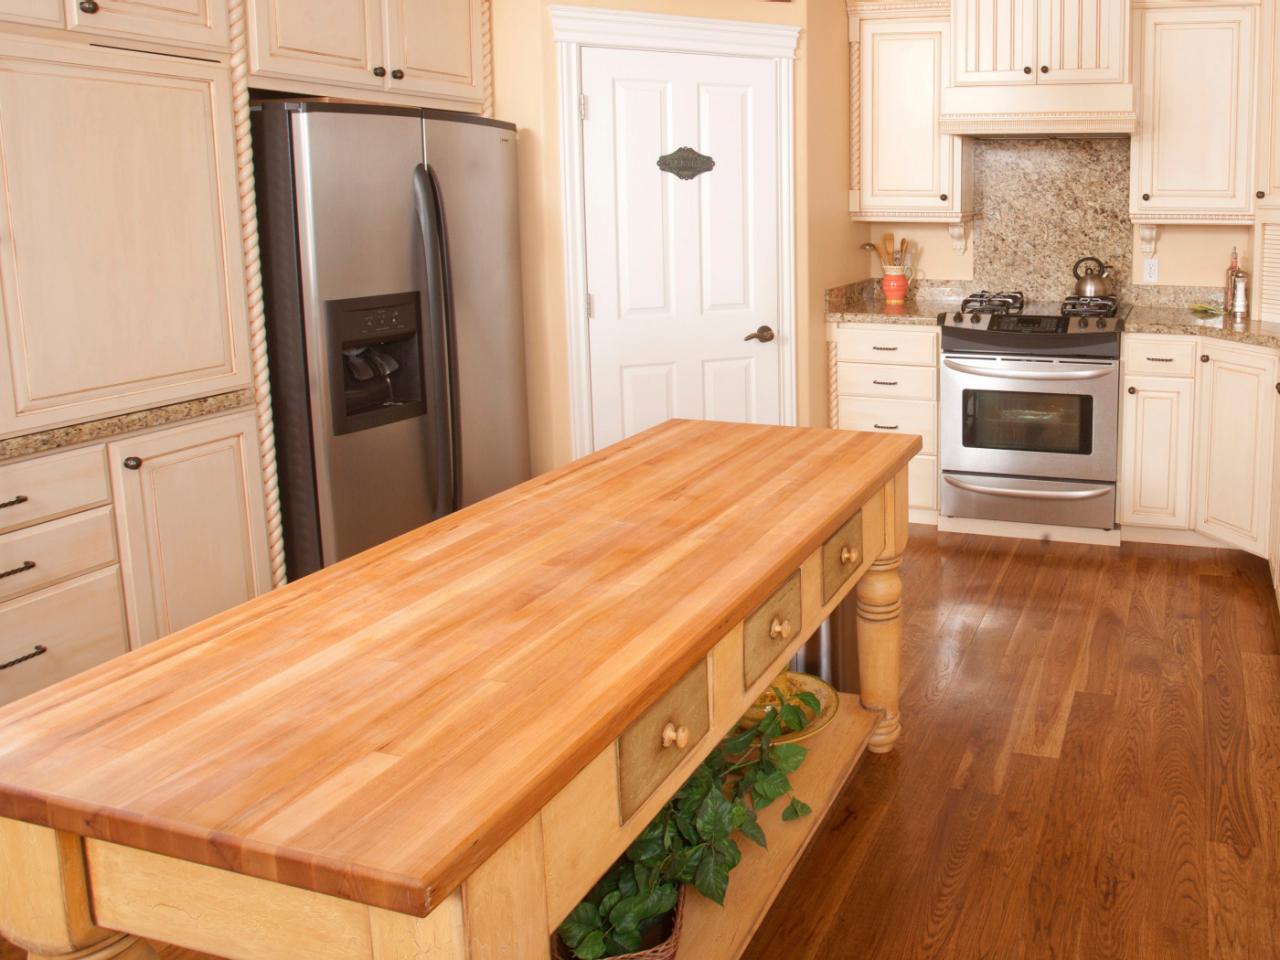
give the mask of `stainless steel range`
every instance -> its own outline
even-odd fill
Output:
[[[1021,293],[983,292],[964,299],[959,311],[939,315],[942,355],[940,409],[941,512],[944,516],[1003,520],[1108,529],[1115,527],[1120,334],[1127,310],[1110,297],[1070,297],[1058,303],[1026,303]]]

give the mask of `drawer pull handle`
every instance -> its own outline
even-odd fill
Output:
[[[1146,357],[1147,361],[1152,362],[1157,362],[1172,363],[1174,358],[1164,357],[1153,357],[1149,356]]]
[[[886,386],[897,386],[899,382],[897,381],[890,381],[874,380],[873,378],[873,384],[877,385]]]
[[[882,425],[874,422],[873,427],[874,429],[883,430],[895,430],[899,429],[899,425]]]
[[[873,345],[871,350],[886,352],[896,352],[899,348],[895,346],[885,346]]]
[[[37,644],[31,652],[6,662],[0,664],[0,670],[5,670],[42,655],[47,652],[47,647]]]
[[[792,631],[792,626],[788,620],[775,617],[771,622],[769,634],[770,638],[775,639],[788,639]]]
[[[841,564],[847,566],[857,561],[859,553],[849,546],[846,545],[842,547],[839,557]]]
[[[0,509],[16,506],[29,501],[26,495],[17,495],[10,499],[4,501],[0,501]]]
[[[10,577],[34,569],[37,565],[35,561],[27,560],[20,565],[6,571],[0,572],[0,579]]]
[[[662,745],[664,749],[674,746],[682,751],[688,745],[690,733],[688,727],[682,725],[678,726],[669,721],[664,727],[662,733]]]

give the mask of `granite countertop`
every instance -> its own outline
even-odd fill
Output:
[[[957,309],[959,301],[949,300],[910,299],[901,304],[890,304],[881,299],[848,299],[838,311],[829,311],[825,317],[829,323],[876,323],[937,326],[939,314]]]
[[[1252,322],[1239,327],[1234,326],[1224,317],[1205,317],[1181,307],[1135,306],[1125,321],[1124,332],[1131,333],[1204,336],[1253,345],[1280,349],[1280,322]]]

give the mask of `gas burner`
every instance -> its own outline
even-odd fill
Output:
[[[1115,297],[1094,297],[1068,296],[1062,301],[1061,312],[1063,316],[1072,317],[1110,317],[1115,315],[1117,308],[1117,301]]]
[[[1020,292],[993,292],[984,290],[966,297],[961,303],[961,313],[1017,313],[1022,311],[1024,304],[1024,295]]]

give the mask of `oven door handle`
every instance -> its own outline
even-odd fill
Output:
[[[995,369],[970,365],[948,358],[944,358],[944,364],[951,369],[975,375],[1008,380],[1031,380],[1064,381],[1099,379],[1111,375],[1115,369],[1113,365],[1100,368],[1059,372],[1037,371],[1018,371]]]
[[[959,489],[974,493],[1022,499],[1065,501],[1077,501],[1098,498],[1112,491],[1110,487],[1097,489],[1066,491],[1037,490],[995,487],[967,482],[944,474],[943,479],[951,485]]]

